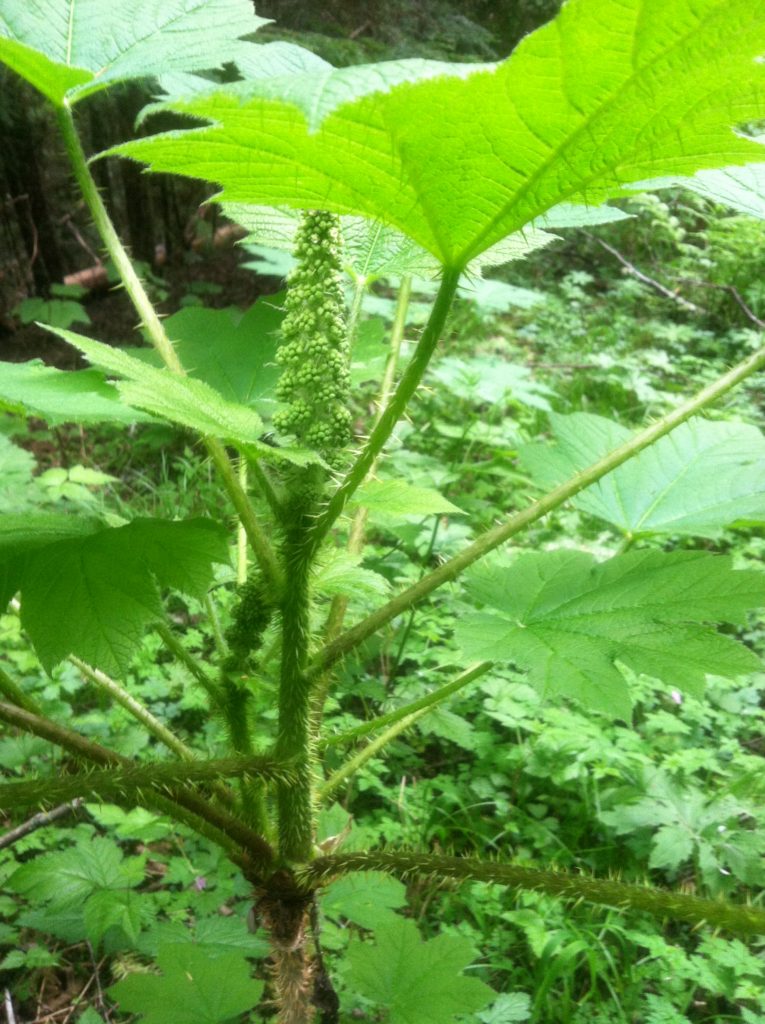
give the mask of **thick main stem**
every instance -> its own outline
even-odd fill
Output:
[[[472,564],[566,501],[630,459],[731,390],[748,377],[765,367],[765,346],[672,411],[585,469],[579,472],[525,509],[511,516],[503,523],[487,531],[462,551],[331,642],[316,656],[308,670],[309,677],[318,676],[398,616],[459,575]]]
[[[71,110],[65,101],[64,105],[57,108],[58,123],[77,182],[99,233],[154,347],[169,371],[184,376],[185,371],[133,265],[113,225],[88,166],[87,160],[78,136]],[[205,445],[244,528],[263,571],[279,590],[283,582],[273,549],[239,480],[223,444],[215,438],[203,438]]]
[[[311,711],[311,687],[305,673],[308,659],[310,598],[309,587],[311,555],[306,536],[315,504],[314,497],[320,488],[322,470],[312,467],[297,473],[291,487],[292,504],[286,524],[283,548],[285,571],[290,584],[282,603],[282,648],[279,696],[279,714],[276,756],[294,763],[298,778],[295,786],[278,786],[278,809],[280,853],[285,862],[305,862],[311,858],[313,845],[313,766],[314,752],[310,725]]]

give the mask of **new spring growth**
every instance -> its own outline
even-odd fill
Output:
[[[341,240],[338,219],[333,214],[310,210],[304,216],[297,235],[294,253],[297,263],[290,276],[280,345],[277,358],[283,369],[276,391],[278,399],[287,405],[274,415],[274,426],[281,432],[293,435],[300,445],[315,450],[331,465],[339,465],[342,450],[351,438],[350,413],[347,406],[350,383],[348,347],[340,254]]]

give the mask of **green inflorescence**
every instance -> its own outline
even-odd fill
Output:
[[[232,621],[225,634],[230,653],[224,666],[225,672],[247,672],[250,656],[262,646],[263,636],[273,616],[274,604],[267,585],[259,570],[254,570],[238,590],[238,600],[233,610]]]
[[[316,450],[330,465],[337,465],[351,435],[351,417],[347,405],[350,383],[349,358],[340,254],[341,241],[338,217],[322,211],[307,211],[304,216],[297,235],[294,253],[297,263],[290,276],[280,345],[277,358],[283,369],[276,391],[277,396],[286,406],[274,415],[274,426],[281,432],[293,435],[300,445]]]

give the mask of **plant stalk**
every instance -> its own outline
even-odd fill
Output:
[[[185,371],[176,352],[116,231],[90,171],[75,125],[71,108],[65,99],[64,104],[56,109],[57,120],[76,179],[96,227],[154,347],[168,370],[179,375],[185,375]],[[220,475],[225,488],[234,506],[264,572],[280,590],[283,582],[274,552],[249,500],[239,483],[235,470],[221,442],[217,438],[202,438],[208,452]]]
[[[420,383],[441,336],[458,285],[461,270],[445,267],[439,289],[425,329],[393,395],[381,413],[364,448],[343,481],[334,493],[327,506],[314,525],[311,542],[313,552],[317,550],[352,495],[364,480],[389,439],[396,424],[404,414],[409,403]]]
[[[424,876],[493,883],[546,894],[651,914],[656,917],[683,920],[698,926],[707,925],[746,934],[765,934],[765,909],[702,898],[687,894],[583,875],[463,858],[403,852],[372,852],[343,854],[318,858],[301,872],[300,879],[308,885],[322,885],[349,872],[360,871],[384,871],[404,880]]]
[[[688,400],[585,469],[580,471],[523,510],[510,516],[505,522],[487,531],[463,550],[325,646],[314,659],[307,670],[309,677],[315,678],[399,615],[421,601],[446,583],[451,582],[472,564],[627,461],[734,388],[748,377],[765,367],[765,347],[762,347]]]

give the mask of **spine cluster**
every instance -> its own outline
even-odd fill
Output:
[[[319,211],[310,211],[305,214],[298,233],[294,253],[297,263],[290,276],[280,345],[277,358],[283,369],[276,391],[277,398],[286,405],[274,415],[274,426],[281,432],[293,435],[301,446],[313,449],[331,465],[339,465],[342,449],[349,443],[351,419],[347,404],[350,385],[349,360],[340,254],[341,242],[338,220],[334,215]]]

